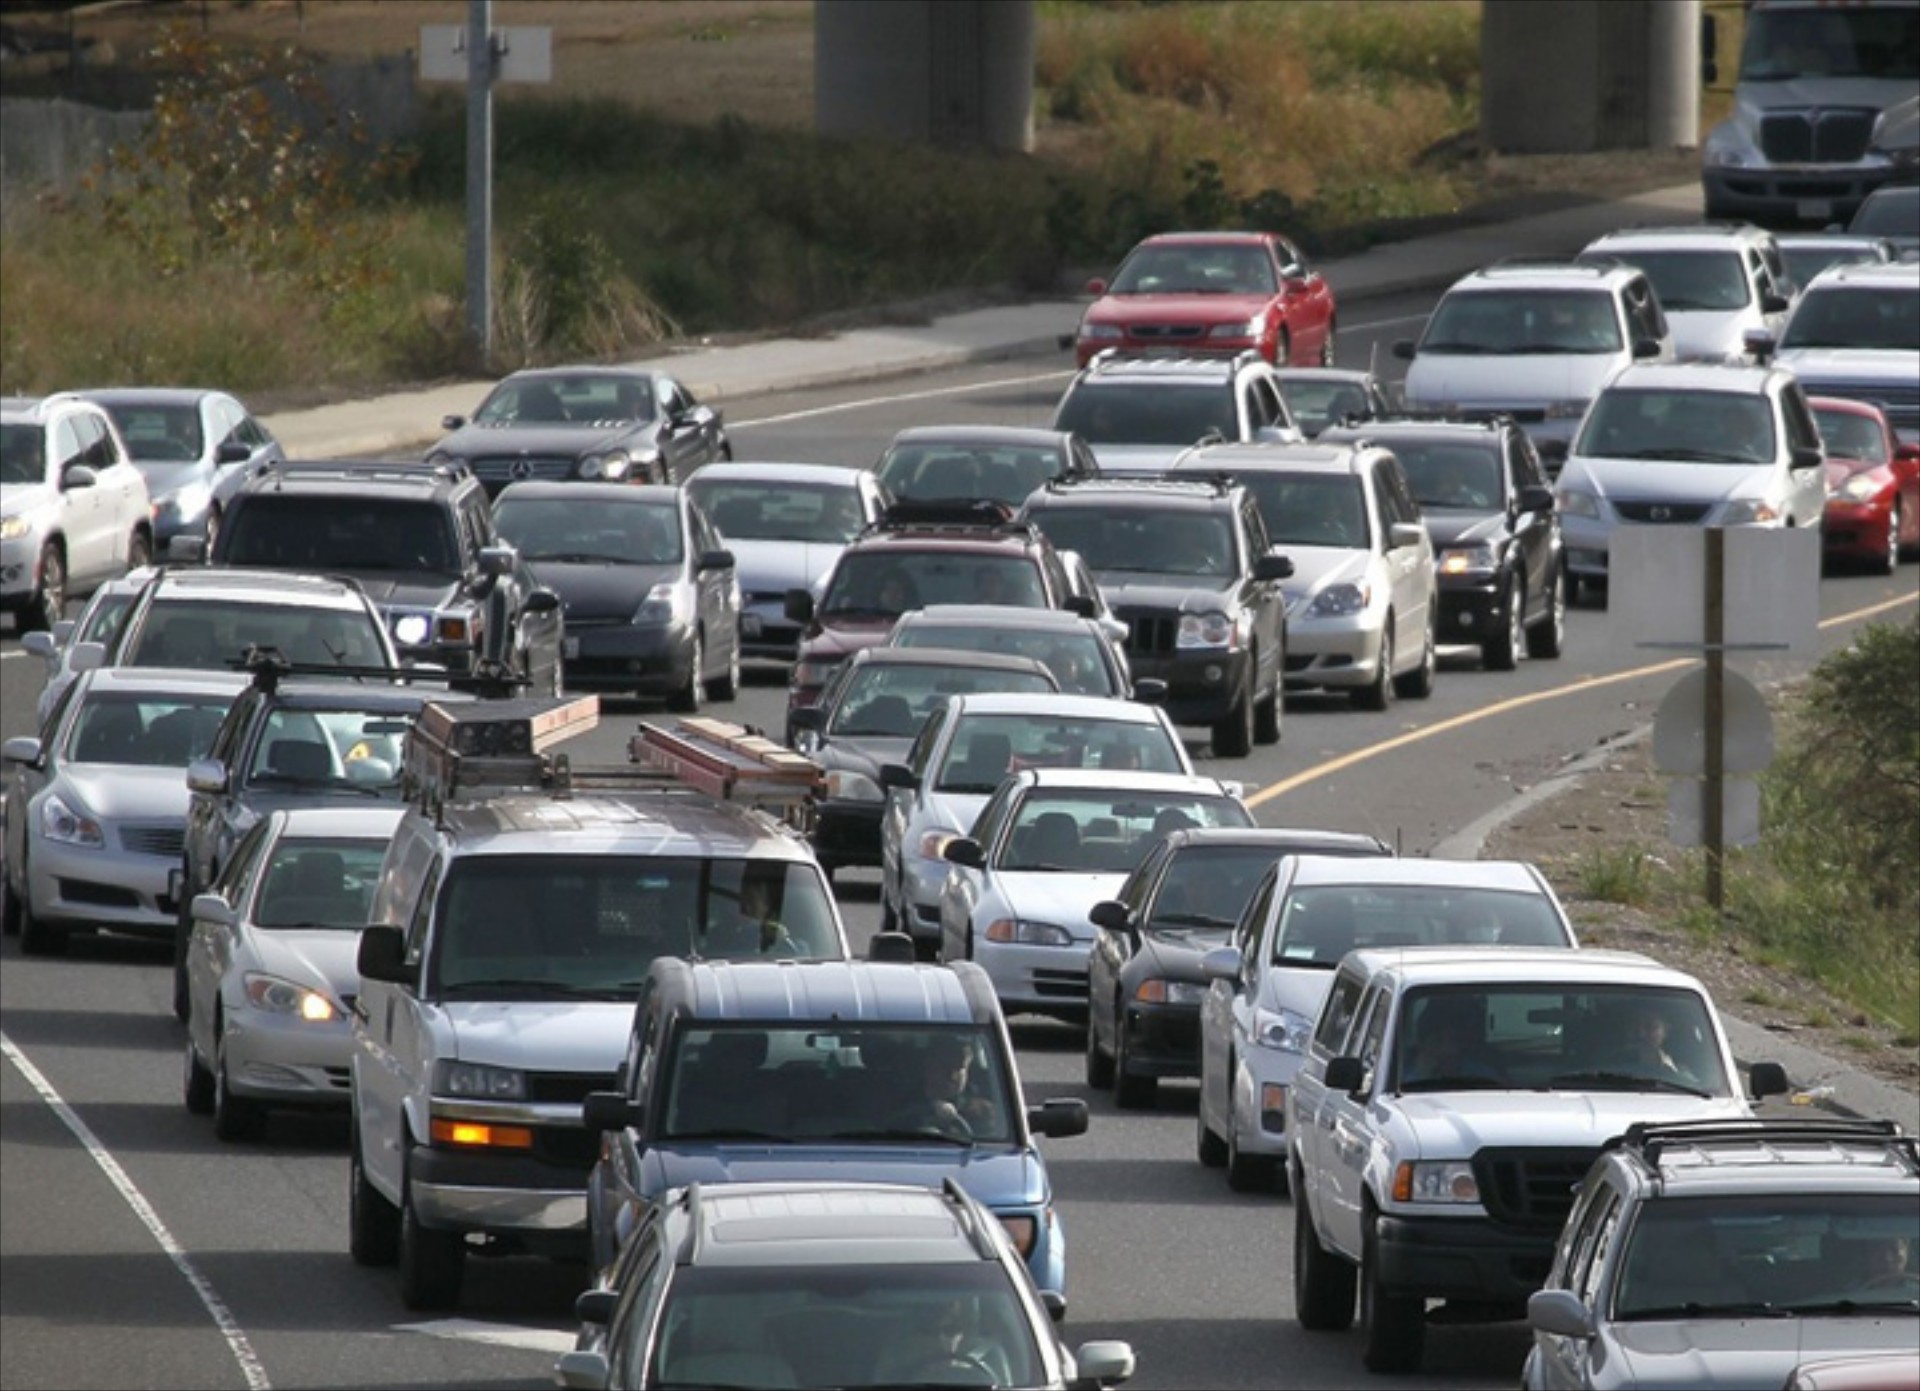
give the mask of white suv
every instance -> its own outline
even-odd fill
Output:
[[[49,628],[61,619],[67,598],[88,593],[106,581],[149,562],[153,548],[149,490],[111,417],[101,407],[66,394],[38,400],[10,398],[0,403],[0,607],[17,614],[21,628]]]
[[[1353,1323],[1358,1283],[1366,1365],[1373,1372],[1416,1372],[1422,1357],[1429,1298],[1447,1301],[1449,1321],[1519,1319],[1545,1278],[1578,1185],[1606,1144],[1634,1123],[1746,1118],[1752,1113],[1713,1002],[1699,981],[1636,953],[1487,946],[1357,950],[1343,960],[1318,1017],[1304,1061],[1284,1101],[1288,1172],[1294,1200],[1294,1299],[1298,1322],[1308,1330],[1341,1330]],[[1749,1078],[1756,1096],[1785,1092],[1786,1076],[1777,1064],[1758,1063]]]
[[[1758,331],[1777,332],[1791,304],[1792,289],[1782,254],[1770,233],[1747,224],[1710,224],[1626,229],[1599,238],[1580,252],[1580,260],[1598,264],[1611,258],[1643,271],[1652,283],[1673,334],[1676,356],[1681,360],[1739,359],[1747,355],[1746,335]]]
[[[1569,440],[1593,397],[1613,373],[1634,361],[1674,361],[1674,341],[1656,293],[1644,272],[1624,265],[1583,265],[1562,261],[1512,260],[1470,273],[1445,292],[1420,339],[1396,342],[1395,355],[1411,362],[1404,385],[1406,405],[1419,410],[1474,416],[1505,414],[1522,425],[1534,442],[1550,475],[1558,470]]]

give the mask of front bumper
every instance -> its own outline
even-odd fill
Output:
[[[1005,1013],[1037,1013],[1070,1020],[1084,1019],[1088,1011],[1090,942],[1054,947],[985,942],[976,933],[972,958],[988,975]]]
[[[579,690],[605,690],[663,696],[684,688],[692,671],[693,636],[691,627],[636,627],[624,623],[601,626],[569,626],[564,637],[563,657],[564,683]]]
[[[1307,615],[1305,602],[1289,620],[1284,683],[1290,688],[1363,688],[1376,681],[1385,613],[1370,611],[1341,618],[1317,618]]]
[[[228,1084],[237,1096],[278,1104],[344,1109],[351,1101],[351,1059],[353,1042],[350,1018],[344,1017],[325,1023],[311,1023],[290,1016],[250,1010],[228,1010],[223,1037],[228,1071]]]
[[[1301,1055],[1265,1047],[1249,1047],[1237,1060],[1229,1085],[1233,1090],[1234,1143],[1243,1154],[1283,1157],[1286,1152],[1284,1101],[1287,1089],[1291,1087],[1303,1060]]]
[[[1822,528],[1824,553],[1831,556],[1871,559],[1885,556],[1890,542],[1889,533],[1893,520],[1890,508],[1883,503],[1830,500],[1826,506]]]
[[[1437,640],[1442,643],[1477,644],[1486,641],[1500,631],[1505,618],[1504,605],[1505,584],[1503,575],[1494,574],[1483,576],[1441,576],[1438,582]]]
[[[1198,1006],[1146,1003],[1128,1000],[1123,1008],[1127,1035],[1126,1061],[1129,1074],[1159,1078],[1198,1077],[1200,1070],[1200,1010]]]
[[[1240,695],[1246,678],[1249,654],[1245,649],[1232,650],[1217,648],[1158,654],[1127,653],[1135,684],[1147,678],[1165,681],[1168,692],[1161,704],[1172,723],[1186,725],[1210,724],[1228,716]]]
[[[43,922],[71,927],[98,927],[171,941],[176,931],[179,903],[169,892],[170,872],[180,866],[179,858],[132,854],[123,850],[86,849],[35,838],[28,862],[28,892],[34,915]]]
[[[817,805],[812,842],[817,858],[827,866],[878,866],[881,862],[881,826],[885,803],[877,801],[825,800]]]
[[[783,606],[784,596],[768,599],[744,596],[740,617],[740,633],[743,655],[792,662],[797,656],[803,626],[786,619]]]
[[[1609,569],[1610,535],[1616,524],[1608,519],[1561,513],[1567,573],[1585,579],[1607,580]]]
[[[432,1228],[545,1240],[564,1250],[576,1245],[585,1253],[587,1185],[597,1139],[580,1128],[577,1109],[548,1105],[446,1105],[436,1100],[432,1111],[435,1118],[484,1120],[490,1124],[530,1126],[535,1136],[532,1151],[499,1151],[419,1146],[410,1153],[408,1181],[421,1224]]]
[[[1484,1217],[1412,1217],[1381,1214],[1377,1230],[1382,1284],[1396,1291],[1481,1305],[1509,1305],[1523,1309],[1529,1295],[1543,1286],[1552,1260],[1557,1229],[1534,1233],[1496,1226]]]
[[[1838,166],[1705,166],[1701,175],[1706,202],[1715,217],[1744,217],[1764,222],[1825,224],[1848,221],[1866,196],[1886,181],[1891,171],[1885,166],[1860,167]]]
[[[902,926],[918,941],[937,942],[941,935],[940,900],[947,881],[949,866],[945,860],[932,860],[904,853],[901,859],[901,890],[904,910]]]

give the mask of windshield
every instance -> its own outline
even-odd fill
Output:
[[[936,604],[997,604],[1015,607],[1046,608],[1048,604],[1036,563],[1023,554],[977,554],[954,551],[929,551],[906,554],[891,546],[884,551],[855,551],[841,557],[821,606],[823,614],[865,618],[895,618],[909,610]]]
[[[1280,385],[1283,396],[1300,429],[1311,438],[1332,424],[1371,419],[1373,414],[1370,400],[1365,388],[1353,382],[1313,380],[1283,380]]]
[[[796,1140],[908,1138],[923,1130],[931,1137],[990,1144],[1014,1142],[1012,1080],[993,1029],[979,1026],[876,1024],[839,1026],[819,1018],[789,1024],[684,1028],[661,1080],[665,1098],[660,1131],[667,1139],[716,1137],[745,1131]]]
[[[1237,574],[1232,519],[1225,513],[1143,507],[1136,504],[1105,507],[1086,505],[1041,508],[1032,517],[1058,550],[1075,550],[1097,575],[1128,572],[1226,579]]]
[[[859,494],[854,485],[836,486],[765,481],[717,481],[696,475],[686,488],[714,526],[728,541],[747,540],[785,541],[842,545],[852,540],[866,524]]]
[[[1021,800],[996,864],[1000,870],[1020,872],[1129,873],[1160,838],[1181,829],[1252,825],[1251,816],[1237,800],[1228,797],[1136,789],[1096,790],[1035,789]]]
[[[275,648],[289,661],[324,666],[385,666],[388,657],[373,615],[361,609],[330,609],[222,601],[189,601],[157,599],[146,607],[122,661],[128,666],[223,670],[237,668],[250,647]]]
[[[1473,1089],[1664,1092],[1720,1097],[1732,1095],[1719,1039],[1705,998],[1691,990],[1625,986],[1581,987],[1518,983],[1424,988],[1409,992],[1402,1005],[1395,1048],[1396,1084],[1401,1092]]]
[[[1186,447],[1210,436],[1220,440],[1240,439],[1234,394],[1226,383],[1198,384],[1155,383],[1149,389],[1138,383],[1092,385],[1084,381],[1063,398],[1052,428],[1079,433],[1092,444],[1129,444]]]
[[[474,423],[492,425],[590,425],[603,427],[624,422],[652,421],[655,413],[650,381],[629,375],[579,374],[506,379],[488,396],[474,416]]]
[[[892,1261],[862,1265],[849,1258],[796,1264],[683,1265],[674,1270],[662,1303],[646,1386],[695,1388],[799,1386],[849,1388],[967,1386],[1028,1387],[1051,1384],[1024,1307],[997,1262],[974,1260],[912,1265]],[[849,1240],[901,1238],[903,1219],[868,1211],[848,1216],[844,1229]],[[625,1322],[627,1366],[646,1366],[654,1321],[637,1316]],[[953,1231],[944,1219],[927,1234],[940,1239]],[[753,1347],[742,1351],[743,1330],[751,1331]]]
[[[1192,846],[1180,850],[1168,864],[1153,902],[1148,929],[1207,927],[1225,930],[1234,926],[1263,875],[1275,864],[1278,854],[1272,846],[1244,846],[1222,847]]]
[[[1189,243],[1180,245],[1144,245],[1137,248],[1120,267],[1108,291],[1113,294],[1196,294],[1273,295],[1277,287],[1276,269],[1264,248],[1257,245],[1209,244]]]
[[[191,761],[205,755],[232,701],[231,695],[136,695],[92,690],[69,725],[63,752],[66,761],[81,764],[115,764],[184,769]]]
[[[1822,442],[1829,457],[1843,458],[1874,464],[1885,464],[1889,458],[1885,434],[1879,422],[1873,418],[1848,411],[1815,408],[1815,416]]]
[[[305,790],[352,789],[390,800],[399,799],[405,737],[413,725],[411,713],[282,706],[270,712],[256,742],[247,781],[252,785],[293,785]]]
[[[1046,714],[968,714],[956,730],[935,783],[936,791],[991,794],[1011,771],[1034,767],[1099,767],[1175,773],[1188,772],[1177,741],[1158,721],[1092,719]]]
[[[1739,74],[1740,82],[1769,82],[1801,77],[1843,77],[1911,80],[1920,76],[1920,9],[1902,5],[1881,6],[1822,4],[1808,7],[1756,9],[1747,11]]]
[[[1781,349],[1829,347],[1895,349],[1911,354],[1920,342],[1920,292],[1891,288],[1831,288],[1814,289],[1800,299],[1781,337]]]
[[[1642,1203],[1615,1268],[1613,1316],[1622,1320],[1697,1319],[1723,1309],[1731,1316],[1773,1313],[1848,1313],[1878,1309],[1909,1316],[1920,1309],[1920,1210],[1910,1193],[1790,1192],[1791,1178],[1782,1171],[1780,1183],[1761,1193],[1668,1198]],[[1803,1150],[1808,1161],[1842,1162],[1833,1152],[1841,1148],[1852,1174],[1890,1181],[1903,1170],[1878,1147],[1852,1147],[1838,1141],[1808,1141]],[[1804,1147],[1773,1140],[1768,1149],[1783,1158]]]
[[[1114,674],[1102,652],[1103,639],[1088,628],[1066,631],[912,623],[895,633],[891,644],[903,647],[935,647],[1026,656],[1042,662],[1052,672],[1063,692],[1075,694],[1113,695],[1119,693]]]
[[[1711,391],[1618,389],[1603,391],[1591,408],[1573,452],[1583,456],[1635,460],[1722,463],[1744,466],[1771,462],[1777,453],[1772,407],[1766,395]]]
[[[1731,311],[1743,308],[1752,300],[1752,287],[1737,250],[1649,251],[1636,248],[1622,252],[1620,257],[1644,272],[1654,287],[1662,308],[1668,312],[1709,311]]]
[[[25,423],[0,423],[0,483],[25,484],[39,484],[45,480],[44,433],[39,425]]]
[[[1241,480],[1258,504],[1271,542],[1276,546],[1286,545],[1365,549],[1371,545],[1364,488],[1360,479],[1348,474],[1282,474],[1263,470],[1249,472]]]
[[[447,998],[629,998],[638,991],[653,960],[662,956],[717,959],[844,959],[845,953],[831,900],[813,863],[606,852],[592,854],[471,856],[455,861],[439,897],[432,969],[439,994]]]
[[[144,463],[187,462],[200,460],[206,447],[198,405],[191,403],[177,404],[115,404],[105,407],[125,438],[130,457]]]
[[[1796,285],[1805,287],[1821,272],[1836,264],[1848,264],[1864,262],[1880,263],[1884,258],[1874,253],[1851,246],[1814,243],[1795,243],[1781,247],[1790,280]]]
[[[218,560],[224,565],[325,572],[364,570],[457,573],[460,565],[451,512],[424,502],[372,501],[365,497],[257,492],[231,510],[230,519],[220,533]]]
[[[1066,472],[1066,457],[1062,448],[1019,448],[957,443],[928,442],[894,446],[878,466],[878,478],[898,500],[990,499],[1018,508],[1032,492]]]
[[[1476,290],[1450,293],[1442,299],[1418,345],[1418,354],[1504,354],[1508,355],[1613,353],[1621,350],[1622,342],[1612,294],[1603,290],[1545,290],[1499,291]]]
[[[589,509],[572,500],[553,498],[515,498],[509,493],[496,503],[495,518],[499,535],[518,549],[527,561],[649,565],[678,564],[684,556],[677,506],[673,503],[598,503]]]
[[[870,736],[910,738],[917,734],[931,712],[944,706],[948,695],[995,692],[1048,693],[1058,689],[1045,672],[1020,672],[963,665],[881,664],[868,663],[854,671],[834,707],[829,733],[842,737]]]
[[[1567,932],[1547,897],[1510,891],[1424,885],[1397,886],[1368,884],[1298,888],[1286,897],[1270,955],[1274,964],[1332,970],[1349,951],[1373,947],[1470,944],[1572,946]]]
[[[1503,482],[1504,462],[1500,445],[1491,443],[1483,446],[1396,438],[1388,443],[1405,470],[1417,502],[1424,508],[1486,511],[1500,507],[1504,495]]]
[[[251,918],[257,928],[296,930],[358,930],[365,927],[386,848],[385,839],[282,837],[274,846],[260,881],[262,886]]]

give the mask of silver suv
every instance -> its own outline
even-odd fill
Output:
[[[1580,260],[1597,264],[1611,258],[1643,271],[1653,285],[1673,335],[1676,356],[1681,360],[1737,359],[1747,354],[1747,334],[1777,331],[1790,307],[1792,290],[1784,258],[1771,233],[1751,225],[1738,223],[1622,229],[1595,240],[1580,253]]]
[[[1051,428],[1078,433],[1092,448],[1102,474],[1159,474],[1186,449],[1201,444],[1228,442],[1299,443],[1304,437],[1287,405],[1273,366],[1252,349],[1231,357],[1122,356],[1116,348],[1100,351],[1072,380],[1057,407]]]
[[[1759,334],[1749,343],[1758,356],[1792,371],[1809,395],[1844,397],[1880,405],[1897,432],[1909,438],[1920,436],[1920,263],[1837,265],[1819,274],[1804,290],[1776,343]]]

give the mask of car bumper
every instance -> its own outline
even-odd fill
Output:
[[[396,651],[403,664],[427,664],[443,668],[449,678],[459,678],[471,674],[475,662],[475,649],[468,645],[456,646],[428,643],[413,645],[401,645],[396,642]]]
[[[1167,693],[1160,705],[1175,724],[1209,724],[1228,716],[1242,690],[1250,655],[1245,650],[1233,651],[1211,649],[1165,655],[1128,654],[1134,683],[1150,678],[1166,682]]]
[[[1550,1266],[1557,1230],[1528,1233],[1495,1226],[1483,1218],[1450,1218],[1407,1217],[1383,1214],[1378,1220],[1378,1251],[1382,1283],[1390,1289],[1435,1298],[1523,1308],[1529,1295],[1543,1286]]]
[[[1889,168],[1711,166],[1703,169],[1703,191],[1716,216],[1746,217],[1764,221],[1818,223],[1847,222],[1867,195],[1887,180]]]
[[[1200,1069],[1200,1011],[1197,1005],[1150,1004],[1130,1001],[1123,1007],[1127,1034],[1126,1061],[1129,1074],[1156,1078],[1197,1077]]]
[[[1287,653],[1285,663],[1285,685],[1304,689],[1314,687],[1337,688],[1364,687],[1376,680],[1385,613],[1368,613],[1341,620],[1294,617],[1289,620]]]
[[[419,1147],[412,1152],[408,1179],[413,1202],[422,1224],[432,1229],[585,1240],[587,1170],[530,1156],[472,1153]]]
[[[36,839],[28,859],[28,889],[34,915],[45,923],[77,927],[94,926],[172,941],[177,926],[178,902],[168,893],[170,872],[179,866],[179,859],[131,855],[116,851],[88,850]]]
[[[1031,1012],[1069,1018],[1085,1018],[1089,999],[1088,966],[1091,943],[1079,943],[1063,947],[1025,946],[985,942],[975,935],[973,958],[989,977],[1005,1013]]]
[[[1441,578],[1438,589],[1437,640],[1442,643],[1479,644],[1498,633],[1504,620],[1504,580],[1497,575],[1469,579],[1465,577]]]
[[[1568,573],[1577,577],[1603,580],[1607,579],[1611,532],[1615,525],[1612,521],[1562,513],[1562,527]]]
[[[802,627],[785,618],[782,599],[778,601],[746,601],[743,605],[740,617],[740,634],[743,654],[747,656],[792,661],[797,657]]]
[[[230,1089],[238,1096],[278,1104],[330,1108],[347,1106],[351,1099],[350,1063],[353,1043],[350,1020],[345,1017],[323,1024],[253,1010],[227,1011],[223,1038]]]
[[[903,856],[901,868],[901,892],[905,911],[903,925],[916,940],[936,941],[941,933],[939,905],[950,867],[946,861],[925,859],[917,856]]]
[[[565,685],[580,690],[613,690],[662,696],[684,688],[691,672],[693,653],[692,629],[612,625],[569,629],[564,637],[563,662]]]
[[[812,841],[817,858],[824,864],[834,866],[878,866],[881,862],[881,828],[884,803],[876,801],[828,801],[820,802],[816,810]]]
[[[1281,1157],[1286,1153],[1284,1098],[1298,1073],[1302,1055],[1256,1046],[1239,1057],[1230,1084],[1233,1088],[1234,1141],[1241,1153]]]
[[[1842,502],[1830,501],[1825,510],[1822,528],[1824,550],[1827,555],[1872,558],[1885,556],[1890,542],[1889,530],[1892,525],[1892,515],[1888,505],[1871,502]]]

